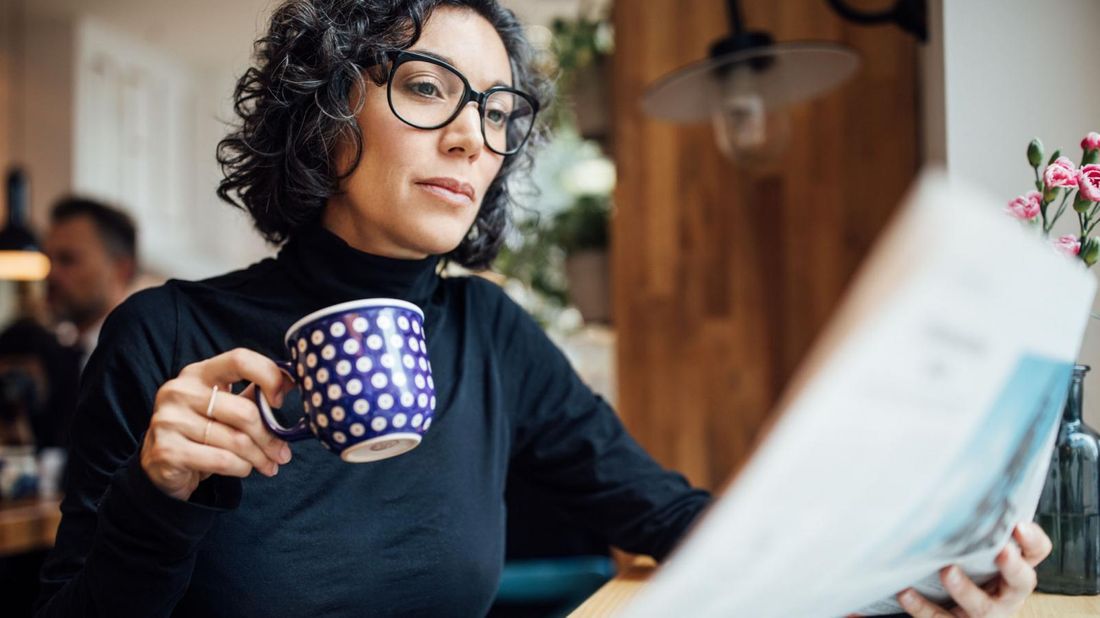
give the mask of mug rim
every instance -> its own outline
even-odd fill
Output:
[[[396,307],[411,310],[418,314],[423,322],[424,314],[420,307],[410,302],[398,299],[388,298],[369,298],[343,302],[323,308],[310,313],[294,322],[286,331],[284,337],[284,345],[289,347],[291,336],[308,323],[332,314],[344,312],[355,309],[378,307]]]

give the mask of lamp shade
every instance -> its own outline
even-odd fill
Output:
[[[29,194],[26,174],[20,168],[13,168],[7,175],[6,191],[8,220],[6,226],[0,232],[0,279],[24,281],[32,281],[44,279],[48,275],[50,268],[50,261],[40,250],[39,244],[25,222]]]
[[[860,57],[849,48],[833,43],[817,41],[776,43],[754,47],[712,57],[689,65],[664,76],[647,88],[642,99],[643,111],[652,117],[673,122],[689,123],[707,121],[717,107],[732,99],[750,97],[758,102],[767,110],[776,110],[811,99],[839,85],[854,74],[860,63]]]

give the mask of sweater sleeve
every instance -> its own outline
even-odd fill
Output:
[[[513,429],[512,471],[549,498],[569,519],[597,533],[624,550],[664,558],[707,505],[711,496],[703,490],[692,488],[683,476],[662,467],[628,434],[614,410],[582,381],[562,352],[525,311],[500,292],[494,317],[494,339],[501,355],[502,381],[506,401],[513,402]]]
[[[158,387],[175,374],[176,309],[172,289],[167,286],[135,294],[109,316],[101,331],[99,343],[86,368],[74,418],[61,521],[55,544],[41,572],[41,593],[36,606],[36,616],[168,616],[188,585],[198,545],[219,511],[237,506],[240,484],[219,483],[216,476],[201,485],[189,503],[170,497],[154,486],[140,466],[139,451]]]

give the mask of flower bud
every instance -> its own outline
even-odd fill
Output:
[[[1084,213],[1089,210],[1092,205],[1092,203],[1082,195],[1080,191],[1074,196],[1073,209],[1078,213]]]
[[[1043,146],[1041,142],[1037,137],[1029,143],[1027,151],[1027,156],[1029,164],[1034,168],[1036,168],[1042,163],[1043,155]]]
[[[1100,256],[1100,237],[1094,236],[1087,240],[1081,251],[1081,257],[1087,266],[1091,266],[1095,264]]]
[[[1100,133],[1096,132],[1090,132],[1082,139],[1081,146],[1082,150],[1087,151],[1100,150]]]
[[[1047,163],[1048,166],[1054,163],[1061,155],[1060,150],[1055,150],[1054,152],[1049,159]]]

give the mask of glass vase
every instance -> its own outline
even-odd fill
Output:
[[[1074,372],[1050,466],[1037,511],[1036,520],[1053,541],[1052,554],[1037,567],[1039,591],[1073,595],[1100,595],[1100,435],[1082,421],[1083,381],[1089,366],[1077,365]]]

